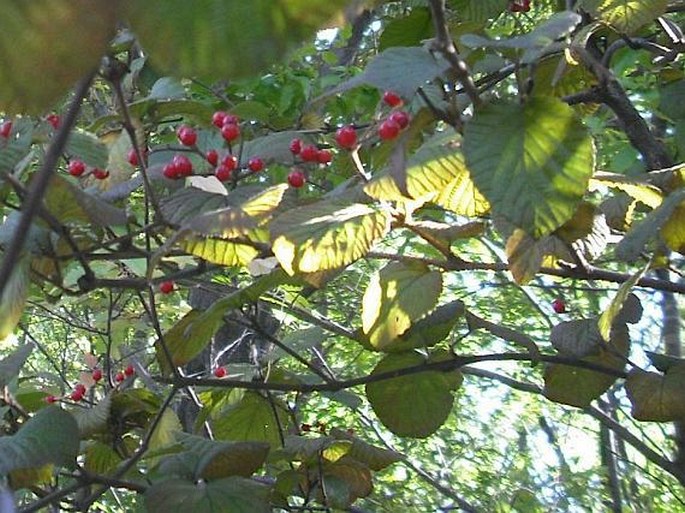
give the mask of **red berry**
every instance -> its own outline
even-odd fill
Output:
[[[176,165],[172,162],[165,164],[163,168],[163,174],[166,178],[174,180],[179,178],[180,176],[177,169]]]
[[[212,117],[212,124],[218,128],[220,128],[225,124],[226,118],[228,114],[224,111],[215,111]]]
[[[566,305],[564,300],[560,298],[558,298],[553,301],[552,306],[554,311],[558,314],[565,313],[566,311]]]
[[[409,114],[404,111],[395,111],[388,116],[388,120],[391,120],[397,123],[400,127],[402,129],[406,128],[409,124],[410,118]]]
[[[318,148],[314,145],[308,145],[303,147],[300,153],[300,157],[303,161],[308,162],[316,162],[318,159]]]
[[[78,402],[82,400],[84,396],[84,393],[79,390],[74,390],[70,395],[70,399],[75,402]]]
[[[238,159],[235,155],[231,154],[227,154],[221,161],[221,165],[232,171],[238,168]]]
[[[124,381],[125,380],[125,376],[123,372],[118,372],[115,376],[115,381],[119,383]]]
[[[74,387],[74,390],[83,394],[85,394],[86,390],[85,384],[79,383]]]
[[[340,128],[336,131],[335,139],[337,144],[342,148],[347,149],[352,149],[356,145],[357,141],[357,136],[355,128],[351,125],[347,125]]]
[[[232,175],[233,169],[230,168],[222,164],[215,171],[215,177],[222,182],[229,181]]]
[[[95,368],[92,372],[92,376],[93,381],[98,382],[102,379],[103,375],[102,370],[98,368]]]
[[[193,128],[186,125],[181,125],[183,126],[179,127],[176,133],[179,140],[184,146],[192,146],[196,144],[197,138],[197,133]]]
[[[331,162],[333,157],[331,151],[330,151],[326,149],[322,149],[324,150],[319,150],[317,156],[317,161],[321,164],[327,164]]]
[[[68,165],[68,170],[69,174],[75,177],[81,176],[85,171],[86,167],[84,162],[80,160],[71,160]]]
[[[11,132],[12,126],[12,122],[10,121],[6,121],[0,125],[0,137],[7,138],[9,138]]]
[[[399,134],[400,130],[400,126],[397,122],[387,119],[382,122],[378,129],[378,133],[381,140],[391,140],[395,138]]]
[[[297,155],[301,152],[302,148],[302,142],[301,140],[296,138],[291,141],[289,145],[290,152],[294,154],[292,155]]]
[[[191,175],[193,171],[193,167],[192,163],[188,157],[184,155],[175,155],[172,160],[172,163],[176,170],[177,177],[183,177]]]
[[[96,169],[93,169],[92,173],[95,178],[99,180],[103,180],[109,177],[109,171],[98,168],[94,168]]]
[[[59,127],[61,120],[60,116],[54,113],[52,113],[47,116],[46,117],[46,121],[56,129]]]
[[[287,177],[287,182],[288,180],[289,185],[295,188],[300,188],[305,184],[306,178],[304,174],[301,170],[294,170],[289,173]]]
[[[383,102],[391,107],[396,107],[402,105],[403,101],[401,97],[396,93],[392,91],[385,91],[383,95]]]
[[[46,403],[51,404],[52,404],[58,401],[57,397],[53,395],[47,395],[44,399]]]
[[[264,163],[262,159],[258,157],[253,157],[255,158],[251,158],[248,162],[248,168],[253,172],[258,172],[264,169]]]
[[[127,155],[127,159],[128,163],[135,167],[139,165],[139,162],[137,153],[134,148],[132,148],[128,151]]]
[[[217,151],[213,149],[211,149],[206,153],[205,157],[208,163],[215,167],[218,163],[218,158],[219,156]]]
[[[217,367],[214,371],[214,376],[218,378],[223,378],[226,374],[227,372],[225,368],[223,367]]]
[[[235,123],[227,123],[222,126],[221,131],[222,137],[228,142],[232,142],[240,136],[240,130],[239,126]]]
[[[132,364],[129,364],[124,370],[125,377],[126,376],[132,376],[135,372],[135,370]]]
[[[171,280],[160,282],[159,289],[162,294],[169,294],[174,291],[175,285],[173,281]]]

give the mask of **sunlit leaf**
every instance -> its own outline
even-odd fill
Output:
[[[69,413],[55,406],[51,406],[41,410],[21,427],[15,435],[0,437],[0,475],[6,474],[11,471],[17,469],[38,467],[48,463],[52,463],[59,466],[73,467],[79,450],[79,431],[75,420]]]
[[[219,320],[213,324],[214,330],[199,331],[189,334],[187,329],[202,313],[197,310],[191,310],[178,321],[163,336],[164,343],[159,340],[155,342],[155,348],[157,356],[157,360],[163,373],[167,375],[171,373],[173,367],[178,367],[187,364],[203,350],[209,342],[214,333],[219,326]],[[172,360],[170,365],[169,356]]]
[[[362,302],[362,328],[374,347],[382,350],[390,346],[411,327],[412,323],[427,313],[435,306],[442,290],[442,276],[440,272],[430,270],[425,264],[417,263],[391,262],[373,276],[364,294]]]
[[[641,27],[651,22],[665,12],[668,3],[667,0],[582,0],[579,5],[589,13],[615,28],[620,32],[629,33],[633,33]]]
[[[447,338],[455,325],[458,322],[463,318],[465,311],[464,305],[462,301],[456,300],[440,306],[426,316],[411,325],[410,328],[397,338],[393,343],[382,348],[382,350],[389,352],[405,351],[411,349],[423,347],[430,347]]]
[[[290,0],[286,1],[258,0],[247,2],[240,0],[197,0],[191,3],[179,0],[150,0],[144,3],[129,1],[124,4],[128,21],[150,55],[151,62],[156,66],[182,76],[199,76],[212,79],[244,77],[262,71],[285,55],[286,51],[312,35],[335,15],[345,4],[339,0]]]
[[[420,45],[423,40],[430,38],[433,34],[433,26],[429,9],[424,7],[416,7],[410,11],[408,15],[391,20],[387,23],[379,39],[379,50],[382,51],[392,47],[403,46],[408,47]]]
[[[685,363],[679,363],[669,368],[663,375],[652,372],[647,372],[637,369],[630,372],[626,381],[626,390],[632,405],[631,414],[636,420],[661,422],[678,421],[685,418]]]
[[[639,301],[632,293],[632,289],[647,271],[652,263],[650,262],[641,270],[633,275],[620,286],[616,294],[612,300],[609,306],[601,315],[598,321],[598,325],[601,336],[605,341],[609,341],[612,328],[614,324],[620,317],[628,298],[632,297],[639,307],[639,314],[636,319],[630,319],[630,321],[635,322],[639,321],[642,311]],[[631,307],[630,302],[627,307]]]
[[[396,435],[420,438],[426,438],[435,432],[446,420],[452,408],[454,384],[446,373],[432,371],[414,374],[371,382],[366,385],[367,397],[380,421]],[[421,355],[414,353],[389,354],[377,364],[370,376],[374,376],[424,364],[425,360]]]
[[[230,477],[222,479],[197,483],[193,481],[178,479],[169,479],[157,482],[150,487],[145,493],[145,508],[150,513],[167,513],[171,511],[185,510],[200,513],[271,513],[272,509],[269,500],[270,488],[264,485],[241,477]]]
[[[366,465],[372,470],[379,471],[403,459],[403,455],[395,451],[379,447],[374,446],[347,432],[335,428],[331,430],[330,435],[336,438],[344,440],[348,440],[352,442],[351,447],[345,456],[356,460]]]
[[[259,255],[259,251],[250,245],[216,238],[204,237],[194,237],[190,236],[180,243],[184,250],[209,262],[229,267],[246,265]]]
[[[310,273],[322,270],[333,269],[347,265],[364,256],[370,249],[374,242],[386,234],[389,229],[390,216],[386,211],[362,204],[341,204],[322,201],[290,211],[276,218],[270,225],[273,242],[273,252],[283,268],[291,275],[300,272]]]
[[[34,486],[48,484],[52,481],[54,472],[54,466],[51,464],[47,464],[39,467],[16,469],[10,472],[8,481],[13,490],[17,490],[25,488],[30,488]]]
[[[464,153],[475,184],[491,204],[493,212],[535,237],[550,233],[570,219],[584,193],[594,165],[594,151],[591,139],[586,130],[569,107],[559,100],[547,97],[533,97],[524,105],[499,103],[489,105],[478,111],[466,129],[464,140]]]
[[[287,417],[277,404],[273,406],[268,399],[256,393],[247,392],[239,403],[229,407],[215,418],[213,423],[214,433],[217,440],[248,441],[258,441],[267,442],[272,447],[279,447],[281,443],[281,431],[288,423]]]
[[[598,187],[603,186],[617,189],[624,192],[636,200],[652,208],[656,208],[663,202],[663,196],[661,192],[658,188],[639,179],[618,174],[608,173],[597,173],[591,178],[589,183],[591,190],[597,189]]]
[[[45,195],[45,201],[48,211],[63,223],[72,223],[93,224],[99,226],[126,225],[127,217],[125,210],[116,207],[96,196],[83,190],[62,176],[53,176]]]
[[[0,111],[40,113],[56,103],[78,80],[97,67],[114,32],[118,2],[105,0],[34,0],[27,2],[20,0],[1,0],[0,7],[2,14],[2,30],[0,34],[0,80],[3,84],[0,94]]]

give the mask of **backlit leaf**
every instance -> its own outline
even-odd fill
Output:
[[[229,267],[240,266],[246,265],[259,255],[259,251],[250,245],[216,238],[204,237],[195,237],[191,236],[181,242],[181,247],[186,251],[209,262]]]
[[[426,438],[435,432],[446,420],[452,408],[454,398],[452,394],[454,383],[446,373],[438,372],[424,372],[370,383],[366,385],[367,397],[380,421],[396,435],[420,438]],[[424,364],[425,360],[421,355],[414,353],[388,354],[372,371],[371,376]]]
[[[240,0],[196,0],[191,3],[180,0],[149,0],[144,3],[130,1],[125,3],[128,21],[150,55],[151,63],[165,71],[184,76],[198,76],[211,79],[239,78],[262,71],[282,57],[295,44],[311,36],[333,18],[345,4],[340,0],[254,0],[247,2]]]
[[[2,16],[2,29],[0,33],[0,80],[3,84],[0,93],[0,111],[40,113],[56,103],[78,80],[97,67],[115,30],[116,13],[119,2],[106,0],[34,0],[27,2],[20,0],[1,0],[0,5]]]
[[[663,199],[661,191],[656,187],[636,178],[618,174],[608,173],[597,173],[591,178],[589,183],[592,190],[602,186],[618,189],[624,192],[636,200],[652,208],[656,208],[662,203]]]
[[[373,276],[364,294],[362,304],[362,328],[374,347],[382,350],[390,346],[411,327],[412,323],[430,311],[435,305],[442,291],[442,274],[436,271],[431,271],[425,264],[415,263],[391,262]]]
[[[292,210],[276,218],[270,225],[273,242],[273,251],[280,264],[288,274],[292,275],[298,272],[310,273],[322,270],[333,269],[347,265],[364,256],[375,242],[388,232],[390,217],[386,211],[362,204],[340,204],[328,201],[322,201]]]
[[[490,104],[477,111],[466,127],[464,139],[464,152],[467,164],[475,184],[491,205],[493,212],[535,237],[550,233],[570,219],[585,191],[594,166],[594,151],[591,138],[570,107],[559,100],[548,97],[533,97],[524,105],[509,103]]]
[[[273,407],[269,400],[257,393],[247,392],[239,403],[229,407],[216,417],[213,423],[213,430],[217,440],[248,441],[256,441],[267,442],[272,447],[279,447],[281,443],[281,430],[289,423],[284,411],[281,411],[277,404]],[[278,411],[278,420],[275,416]]]
[[[73,223],[92,224],[99,226],[124,225],[127,221],[127,216],[125,210],[115,207],[101,198],[83,190],[62,176],[53,176],[45,195],[45,202],[48,209],[58,220],[64,223]]]
[[[601,336],[605,341],[609,340],[612,328],[615,322],[620,319],[622,310],[627,299],[632,296],[639,306],[639,300],[631,293],[633,288],[647,271],[652,263],[650,262],[641,270],[633,275],[620,286],[616,294],[612,300],[608,308],[603,312],[598,321],[598,325]],[[632,322],[638,322],[640,315],[638,318]],[[639,312],[641,315],[641,307]]]
[[[4,339],[13,332],[23,313],[29,291],[30,277],[30,258],[26,255],[22,255],[16,262],[0,297],[0,340]]]
[[[602,21],[610,25],[620,32],[633,33],[641,27],[651,22],[665,12],[668,3],[667,0],[583,0],[580,4],[581,7]]]
[[[334,428],[330,431],[330,435],[339,439],[352,441],[352,445],[346,456],[362,463],[367,466],[372,470],[379,471],[403,459],[403,455],[395,451],[379,447],[374,446],[347,432]]]
[[[389,21],[385,27],[379,39],[379,49],[382,51],[391,47],[404,46],[410,47],[420,45],[423,40],[430,38],[433,34],[433,26],[430,12],[428,8],[424,7],[416,7],[406,16]]]
[[[685,419],[685,363],[679,363],[670,367],[664,375],[652,372],[647,372],[637,369],[630,372],[626,381],[626,390],[632,405],[631,414],[636,420],[658,422],[679,421]]]

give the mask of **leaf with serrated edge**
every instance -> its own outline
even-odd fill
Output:
[[[310,205],[292,210],[274,219],[270,226],[273,242],[272,249],[281,266],[290,275],[300,272],[310,273],[323,270],[333,269],[345,266],[364,256],[375,242],[389,231],[390,217],[386,211],[362,204],[347,205],[321,201]]]
[[[367,397],[380,421],[396,435],[420,438],[426,438],[442,426],[452,409],[454,384],[446,374],[441,372],[425,372],[379,381],[371,382],[366,385]],[[424,364],[425,360],[421,355],[412,352],[387,355],[372,371],[371,376]]]
[[[651,208],[657,208],[663,202],[663,196],[659,188],[633,177],[611,173],[597,173],[589,180],[590,191],[594,191],[603,186],[620,190],[624,192],[634,199]]]
[[[15,435],[0,437],[0,475],[6,474],[10,471],[16,469],[36,467],[49,463],[70,468],[74,466],[76,456],[79,451],[79,432],[76,422],[71,414],[55,406],[50,406],[41,410],[21,427]]]
[[[209,262],[229,267],[240,266],[246,265],[259,255],[259,251],[250,245],[226,240],[208,237],[204,238],[191,236],[184,240],[180,243],[181,247],[186,251]]]
[[[488,105],[478,110],[465,129],[463,149],[471,176],[478,189],[490,203],[493,212],[537,238],[552,232],[571,218],[584,194],[594,167],[594,150],[591,137],[571,108],[558,99],[549,97],[533,97],[524,105],[513,103],[497,103]]]
[[[436,271],[432,271],[424,264],[416,262],[405,263],[401,262],[391,262],[373,276],[364,294],[362,302],[362,328],[373,346],[381,350],[392,344],[397,338],[408,330],[413,322],[433,309],[442,291],[442,274]]]

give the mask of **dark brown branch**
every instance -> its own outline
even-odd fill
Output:
[[[34,176],[29,186],[26,198],[22,204],[22,213],[15,230],[11,242],[6,246],[4,257],[0,269],[0,298],[9,280],[17,260],[22,251],[33,220],[37,212],[54,171],[66,145],[70,132],[76,121],[83,98],[85,97],[95,75],[95,70],[78,83],[73,97],[66,112],[62,118],[60,127],[54,135],[46,152],[42,166]]]
[[[464,61],[459,54],[450,35],[445,10],[445,0],[430,0],[429,5],[431,10],[436,36],[434,43],[434,48],[441,53],[450,64],[454,73],[474,105],[478,106],[481,102],[478,91]]]

